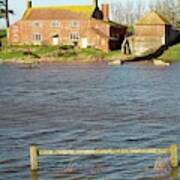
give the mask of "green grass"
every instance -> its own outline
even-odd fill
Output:
[[[0,32],[0,38],[6,37],[6,33],[7,35],[6,29],[1,29]]]
[[[49,54],[49,57],[57,57],[59,59],[70,60],[74,60],[72,59],[77,60],[75,59],[79,60],[83,60],[84,58],[84,60],[92,58],[101,58],[101,59],[107,54],[103,52],[102,51],[97,49],[91,48],[82,49],[69,47],[70,48],[59,47],[57,50]]]
[[[92,48],[88,48],[84,49],[80,49],[79,51],[79,55],[83,56],[87,56],[91,57],[92,56],[102,58],[104,57],[106,53],[105,53],[100,50]]]
[[[121,56],[122,54],[120,50],[115,50],[113,51],[112,51],[106,54],[106,58],[110,59],[116,57],[118,58],[120,54]]]
[[[180,43],[178,44],[170,47],[163,53],[164,54],[160,56],[159,59],[162,59],[166,61],[180,61]]]
[[[60,47],[56,46],[10,46],[6,47],[2,47],[4,48],[0,51],[0,61],[3,62],[16,60],[14,61],[19,62],[29,61],[41,58],[51,59],[51,58],[58,61],[76,61],[88,62],[93,61],[91,62],[104,60],[106,61],[110,61],[114,59],[121,59],[123,60],[128,58],[128,56],[122,54],[120,50],[114,51],[112,51],[108,53],[106,53],[100,50],[92,48],[88,48],[84,49],[74,48],[70,46],[64,47],[65,46]],[[30,50],[31,54],[27,56],[27,54]],[[24,51],[25,52],[27,53],[25,55]]]
[[[134,26],[133,25],[129,25],[127,30],[129,34],[134,34]]]
[[[59,48],[56,46],[38,46],[35,48],[31,48],[35,50],[33,52],[38,55],[41,56],[48,54],[57,50]]]
[[[10,52],[4,51],[0,53],[0,59],[4,60],[15,59],[20,59],[24,57],[24,56],[22,51],[12,51]]]
[[[57,47],[51,46],[9,46],[7,47],[3,47],[1,51],[0,52],[0,59],[5,60],[10,59],[8,60],[13,59],[22,59],[26,58],[27,55],[24,54],[25,51],[29,51],[32,52],[32,57],[41,57],[58,49]]]

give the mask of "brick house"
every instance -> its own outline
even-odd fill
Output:
[[[23,44],[32,45],[60,45],[75,44],[81,48],[92,47],[100,49],[107,52],[114,49],[120,49],[126,33],[127,27],[121,25],[113,22],[109,20],[109,4],[102,4],[101,10],[98,6],[98,0],[93,0],[94,4],[91,6],[71,6],[49,7],[33,7],[32,2],[28,0],[27,7],[22,19],[10,26],[8,33],[8,40],[9,44],[16,45],[25,45]]]
[[[135,36],[145,37],[149,38],[148,37],[152,38],[157,39],[158,42],[159,40],[159,44],[167,44],[168,42],[168,37],[171,26],[169,22],[164,18],[156,12],[154,11],[152,11],[148,13],[143,17],[138,20],[135,26]]]
[[[136,54],[139,54],[150,51],[151,50],[155,50],[163,46],[167,46],[173,43],[177,37],[178,36],[178,32],[177,31],[173,29],[172,25],[163,17],[155,11],[150,11],[152,12],[148,12],[145,16],[142,17],[136,22],[134,30],[134,35],[131,39],[130,37],[130,41],[132,48],[132,52]]]

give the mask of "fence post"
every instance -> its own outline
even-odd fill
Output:
[[[30,162],[31,170],[37,170],[38,168],[38,164],[37,159],[38,153],[36,152],[38,152],[36,147],[37,146],[33,144],[31,145],[30,146]]]
[[[170,147],[170,159],[171,167],[173,168],[177,168],[178,166],[178,148],[176,144],[172,144]]]

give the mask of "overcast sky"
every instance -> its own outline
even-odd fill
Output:
[[[89,4],[89,5],[92,4],[93,0],[32,0],[32,2],[34,6],[49,5],[68,5]],[[15,14],[14,16],[11,16],[11,23],[15,22],[16,21],[21,18],[23,13],[24,13],[26,5],[26,1],[28,0],[9,0],[9,4],[10,8],[14,10]],[[99,3],[106,1],[110,3],[114,3],[120,1],[126,1],[124,0],[99,0]],[[1,27],[3,25],[3,21],[1,19],[0,24]],[[146,0],[147,3],[148,0]],[[139,0],[135,0],[137,1]]]

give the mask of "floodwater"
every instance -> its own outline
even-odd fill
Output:
[[[170,67],[166,68],[161,68],[147,64],[133,63],[118,67],[108,66],[104,64],[80,65],[44,64],[34,69],[25,69],[21,68],[16,65],[0,65],[0,179],[5,180],[19,180],[29,179],[33,180],[66,179],[120,179],[124,180],[139,179],[178,179],[179,170],[165,173],[154,172],[152,167],[155,161],[160,155],[147,155],[79,156],[44,156],[38,158],[39,164],[39,169],[38,173],[32,173],[29,169],[29,145],[35,143],[39,148],[56,149],[84,149],[107,148],[130,148],[166,147],[173,143],[180,145],[180,64],[174,64]]]

